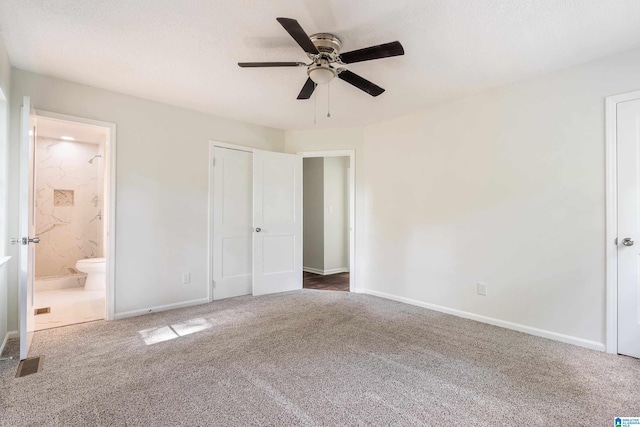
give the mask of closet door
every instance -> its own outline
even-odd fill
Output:
[[[295,155],[263,151],[254,151],[253,160],[253,295],[260,295],[302,289],[302,157]]]
[[[640,179],[640,99],[617,103],[617,164],[618,180],[617,184],[618,214],[618,317],[618,353],[634,357],[640,358]]]
[[[252,233],[252,191],[253,161],[251,152],[215,147],[214,151],[213,186],[213,278],[214,282],[213,293],[214,300],[249,294],[252,294]]]

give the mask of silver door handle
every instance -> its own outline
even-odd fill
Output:
[[[28,243],[40,243],[40,238],[37,236],[33,238],[22,237],[24,238],[11,238],[10,241],[11,245],[16,244],[28,245]]]
[[[259,233],[260,232],[262,231],[260,227],[256,227],[258,228],[255,228],[255,231]]]
[[[634,240],[630,238],[624,238],[621,243],[625,246],[633,246],[634,244]]]

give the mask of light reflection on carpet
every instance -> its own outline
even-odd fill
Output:
[[[170,340],[183,336],[188,335],[208,329],[212,327],[215,323],[203,318],[196,318],[179,323],[146,329],[138,332],[147,346]]]

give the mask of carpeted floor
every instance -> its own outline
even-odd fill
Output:
[[[16,361],[0,362],[0,425],[119,426],[208,425],[420,425],[443,426],[552,425],[611,426],[615,416],[640,416],[640,360],[601,353],[370,296],[343,292],[305,290],[269,296],[235,298],[201,306],[110,322],[102,321],[38,332],[33,340],[32,353],[45,355],[43,372],[16,380]]]

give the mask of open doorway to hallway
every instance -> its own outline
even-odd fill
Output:
[[[350,275],[349,233],[350,177],[350,158],[346,156],[303,158],[303,288],[307,289],[349,291]]]

